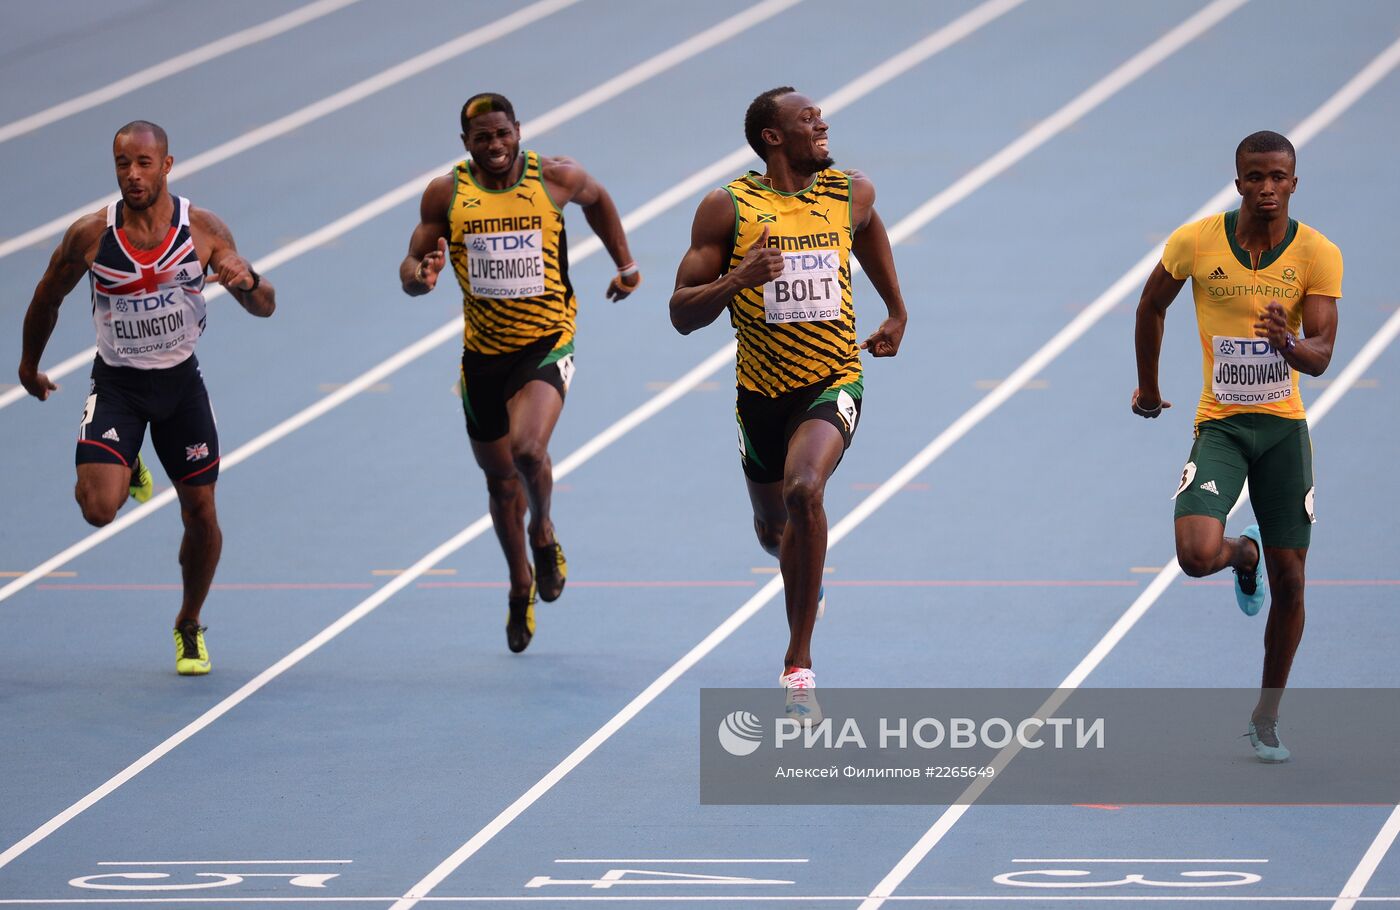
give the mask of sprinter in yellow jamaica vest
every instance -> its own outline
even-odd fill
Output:
[[[563,206],[576,202],[619,269],[605,293],[609,300],[625,299],[641,282],[615,205],[606,190],[574,161],[520,149],[520,127],[510,102],[498,93],[481,93],[467,100],[461,111],[462,140],[470,157],[430,183],[422,196],[420,220],[399,271],[404,292],[415,297],[430,292],[450,262],[463,292],[465,325],[460,387],[471,448],[486,478],[492,520],[509,567],[507,642],[511,652],[523,652],[533,636],[535,595],[548,602],[561,596],[568,568],[551,519],[552,465],[547,448],[574,371],[574,334],[577,303],[569,275]]]
[[[739,445],[760,546],[780,560],[790,634],[779,683],[787,690],[787,715],[809,724],[821,720],[812,670],[811,638],[824,603],[822,580],[827,537],[823,489],[851,441],[861,409],[862,383],[861,348],[880,358],[897,354],[907,317],[885,228],[874,208],[875,188],[862,174],[834,169],[828,148],[828,127],[814,101],[786,85],[763,93],[752,102],[745,117],[745,137],[766,166],[763,175],[752,171],[705,196],[694,219],[691,244],[680,265],[670,307],[672,324],[684,335],[711,323],[727,309],[737,336],[737,409]],[[887,307],[888,316],[867,340],[857,344],[850,261],[854,252]]]
[[[1240,208],[1182,226],[1168,239],[1162,261],[1148,278],[1136,315],[1137,386],[1131,410],[1150,419],[1171,405],[1159,393],[1158,364],[1166,310],[1188,277],[1192,280],[1205,378],[1195,418],[1195,441],[1174,498],[1177,559],[1186,575],[1202,577],[1233,567],[1237,602],[1246,615],[1256,615],[1266,598],[1265,569],[1272,598],[1266,629],[1261,693],[1247,731],[1258,759],[1268,762],[1286,761],[1290,755],[1278,738],[1279,704],[1304,627],[1305,563],[1314,515],[1312,449],[1296,374],[1322,375],[1330,363],[1337,329],[1343,267],[1339,250],[1322,233],[1289,218],[1289,200],[1297,185],[1295,149],[1285,136],[1267,131],[1246,136],[1236,150],[1237,188],[1242,198]],[[1224,537],[1225,521],[1247,478],[1256,521],[1238,538]]]

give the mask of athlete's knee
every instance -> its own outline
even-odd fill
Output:
[[[1305,584],[1305,571],[1303,565],[1298,563],[1288,563],[1281,566],[1276,566],[1270,574],[1273,585],[1272,600],[1276,603],[1295,603],[1301,605]]]
[[[1209,543],[1193,540],[1177,540],[1177,560],[1185,574],[1191,577],[1199,578],[1214,574],[1219,568],[1217,564],[1220,546],[1220,541],[1214,542],[1213,548]]]
[[[764,551],[775,557],[779,555],[784,526],[780,524],[767,522],[755,516],[754,521],[755,532],[761,547]]]
[[[184,527],[189,530],[205,534],[215,534],[219,532],[216,506],[212,496],[196,498],[191,501],[181,501],[181,514]]]
[[[808,519],[822,512],[824,501],[824,481],[814,474],[794,473],[785,478],[783,489],[783,496],[790,518]]]
[[[527,475],[536,473],[546,462],[548,458],[546,445],[542,441],[534,440],[511,440],[511,455],[517,470]]]
[[[486,473],[486,483],[490,499],[500,502],[513,500],[519,492],[520,488],[518,476],[514,471],[508,474]]]
[[[75,488],[75,497],[85,521],[95,527],[101,528],[114,521],[120,506],[120,502],[112,502],[91,488],[80,485]]]

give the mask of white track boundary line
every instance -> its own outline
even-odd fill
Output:
[[[1391,813],[1372,843],[1342,889],[1341,896],[1332,904],[1332,910],[1354,910],[1356,902],[1370,899],[1361,897],[1362,893],[1400,832],[1400,806],[1397,806]]]
[[[318,0],[262,23],[239,31],[146,68],[96,89],[22,118],[0,126],[0,144],[114,99],[193,67],[276,36],[352,4],[360,0]]]
[[[865,899],[858,895],[664,895],[575,895],[533,896],[513,895],[431,896],[423,898],[424,902],[445,904],[506,903],[528,903],[537,904],[599,902],[639,903],[677,902],[746,904],[751,903],[856,903]],[[1049,895],[1015,894],[1011,895],[913,895],[890,897],[890,901],[959,903],[964,902],[1146,902],[1247,903],[1326,903],[1335,899],[1327,896],[1159,895],[1120,896],[1098,895]],[[364,896],[323,897],[171,897],[35,899],[0,898],[0,906],[143,904],[177,903],[186,904],[281,904],[388,903],[396,898]],[[1400,902],[1400,897],[1360,898],[1361,901],[1381,904]]]
[[[1077,689],[1182,572],[1174,557],[1039,709],[1043,716],[1055,711]],[[1037,373],[1049,359],[1040,356],[1063,338],[1056,355],[1141,284],[1160,258],[1160,247],[1154,247],[1146,256],[991,395],[1014,382],[1018,388]],[[1394,42],[1298,126],[1290,135],[1296,148],[1301,148],[1369,91],[1400,62],[1400,41]],[[859,910],[876,910],[931,851],[991,783],[991,779],[981,779],[963,791],[958,804],[949,807],[876,887]],[[1353,359],[1310,409],[1309,423],[1314,426],[1369,367],[1400,330],[1400,312],[1395,313]],[[1222,208],[1237,193],[1230,183],[1185,221],[1196,220]],[[993,763],[1000,769],[1020,751],[1013,745],[999,754]],[[1239,509],[1249,498],[1246,491],[1230,514]]]
[[[991,180],[1148,71],[1143,61],[1159,62],[1168,56],[1164,48],[1179,49],[1244,4],[1245,0],[1216,0],[1123,64],[963,178],[900,221],[890,232],[892,242],[907,237],[945,210]],[[729,617],[515,801],[405,893],[390,910],[409,910],[539,799],[757,612],[783,588],[782,576],[775,576]],[[953,443],[997,406],[979,408],[998,393],[994,391],[832,527],[828,535],[828,552]],[[996,401],[998,405],[1011,396],[1009,391]],[[1012,375],[1035,375],[1023,369]]]
[[[489,515],[484,515],[429,553],[358,605],[137,760],[1,854],[0,869],[102,799],[377,608],[442,560],[492,527]],[[594,437],[555,466],[556,480],[563,477],[630,430],[674,402],[733,359],[737,344],[731,340],[671,385]],[[299,415],[237,450],[223,464],[236,463],[270,443],[270,435],[343,393],[342,401],[442,341],[440,329]],[[927,51],[922,55],[898,54],[908,69],[952,43],[951,35],[965,35],[1021,4],[1025,0],[990,0],[914,45]],[[90,536],[80,547],[122,523],[127,526],[175,497],[173,490],[166,490],[128,515]],[[76,546],[1,589],[0,602],[16,590],[18,582],[33,583]],[[868,92],[899,74],[886,63],[874,69],[886,77],[879,83],[869,81],[869,73],[852,84],[863,84]],[[797,0],[772,0],[748,11],[751,15],[766,6],[769,16]],[[458,321],[443,327],[456,333]],[[859,96],[847,95],[845,104]],[[327,411],[340,401],[324,406]]]
[[[535,137],[587,111],[668,68],[795,5],[800,0],[765,0],[632,68],[524,125],[523,131]],[[228,470],[337,407],[462,332],[459,315],[326,396],[222,457],[221,470]],[[255,270],[264,272],[321,245],[421,192],[426,183],[452,165],[444,164],[255,263]],[[167,488],[145,503],[133,509],[0,588],[1,603],[49,573],[176,500],[174,488]],[[660,195],[623,220],[630,231],[715,179],[715,164]],[[594,236],[570,247],[570,262],[577,264],[603,248]],[[211,301],[225,291],[217,285],[205,297]],[[717,163],[733,169],[734,154]],[[78,355],[90,362],[95,350]]]
[[[539,0],[489,24],[472,30],[328,96],[208,150],[176,163],[168,177],[171,182],[184,178],[331,114],[461,55],[507,35],[575,3],[580,0]],[[113,192],[0,243],[0,259],[60,234],[79,217],[104,207],[119,197]]]
[[[629,903],[692,902],[856,903],[866,899],[857,895],[651,895],[587,895],[525,896],[517,895],[483,896],[428,896],[421,901],[432,903],[488,903],[623,902]],[[1223,895],[1139,896],[1017,894],[1013,895],[905,895],[886,898],[898,902],[1086,902],[1261,903],[1265,902],[1328,903],[1335,899],[1328,896],[1227,896]],[[308,897],[176,897],[34,899],[14,898],[0,899],[0,906],[145,904],[164,903],[217,904],[239,903],[389,903],[397,898],[380,896]],[[1360,902],[1381,904],[1400,903],[1400,897],[1361,897]]]

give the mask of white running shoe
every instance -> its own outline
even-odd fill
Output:
[[[822,713],[815,695],[815,675],[809,668],[791,667],[788,672],[780,677],[780,683],[786,690],[785,715],[806,725],[815,725],[822,721]]]

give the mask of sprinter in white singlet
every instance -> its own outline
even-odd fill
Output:
[[[203,675],[211,669],[199,616],[219,559],[222,543],[213,496],[219,461],[217,430],[194,350],[205,324],[204,278],[209,271],[250,314],[267,317],[275,310],[275,292],[238,253],[231,233],[218,217],[166,192],[167,176],[173,163],[164,129],[147,121],[133,121],[117,131],[112,147],[121,200],[77,220],[67,231],[39,283],[25,317],[19,379],[26,390],[43,402],[57,387],[38,367],[64,299],[87,273],[98,348],[78,435],[76,497],[85,519],[97,528],[111,523],[128,496],[148,500],[154,484],[139,455],[148,424],[156,452],[179,497],[185,528],[179,556],[185,588],[174,631],[178,674]]]

